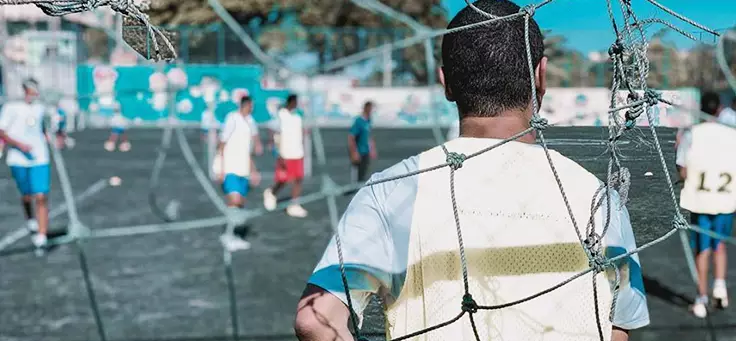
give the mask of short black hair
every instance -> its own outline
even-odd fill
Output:
[[[721,103],[719,95],[717,93],[710,91],[705,91],[701,96],[701,111],[713,116],[717,115]]]
[[[506,110],[526,108],[532,98],[531,86],[532,82],[527,61],[524,16],[498,22],[444,35],[442,46],[443,69],[446,83],[452,98],[457,104],[461,119],[468,116],[485,117],[493,117]],[[478,0],[473,5],[479,9],[497,16],[507,16],[521,11],[519,6],[508,0]],[[529,38],[533,65],[536,69],[542,58],[544,51],[544,38],[536,22],[530,17],[529,24]],[[452,19],[448,26],[449,29],[489,20],[490,19],[467,6]]]
[[[241,97],[240,104],[241,106],[247,103],[248,103],[252,102],[252,98],[250,96],[244,95],[246,96]]]
[[[287,104],[298,101],[297,100],[297,95],[295,94],[290,94],[287,96],[286,103]]]
[[[363,107],[365,108],[369,106],[374,106],[374,105],[373,101],[369,101],[371,100],[365,102]]]

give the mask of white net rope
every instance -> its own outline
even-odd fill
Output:
[[[601,234],[597,234],[593,218],[585,222],[576,221],[566,195],[565,187],[551,158],[544,132],[551,124],[539,115],[529,37],[529,23],[536,10],[552,2],[548,0],[524,7],[517,13],[499,17],[483,11],[465,0],[471,8],[484,16],[487,20],[447,30],[418,30],[415,36],[371,49],[329,63],[303,74],[308,77],[340,68],[383,53],[387,49],[396,50],[417,44],[442,35],[509,20],[524,20],[526,55],[518,57],[527,59],[531,83],[533,117],[528,128],[501,142],[469,155],[455,153],[442,146],[447,162],[432,167],[375,182],[337,186],[326,171],[326,157],[320,128],[312,123],[315,150],[322,187],[320,192],[302,196],[297,202],[302,203],[326,200],[333,230],[337,231],[338,215],[336,196],[360,187],[370,186],[448,167],[450,171],[449,183],[465,292],[457,315],[450,320],[394,339],[403,340],[436,330],[468,316],[476,338],[480,340],[473,315],[479,310],[491,310],[507,308],[536,298],[559,288],[583,276],[592,275],[599,339],[604,340],[597,304],[596,275],[604,270],[617,267],[617,262],[663,241],[679,231],[691,229],[732,243],[736,240],[688,224],[680,210],[673,184],[658,137],[651,108],[659,102],[675,105],[662,98],[661,94],[647,86],[649,63],[647,59],[647,42],[644,25],[662,24],[690,38],[694,38],[684,30],[669,22],[658,18],[639,19],[629,0],[607,0],[608,12],[616,38],[609,51],[613,65],[607,144],[609,156],[606,180],[591,199],[591,217],[605,202],[607,209],[605,223]],[[483,305],[475,301],[469,288],[467,264],[454,188],[455,172],[467,160],[489,151],[536,130],[578,238],[588,258],[589,268],[550,288],[501,305]],[[630,172],[623,166],[617,145],[625,135],[633,130],[642,114],[646,116],[675,213],[672,219],[672,227],[667,233],[624,254],[607,259],[602,252],[602,239],[607,231],[611,213],[611,190],[618,190],[624,204],[629,191]],[[81,242],[91,239],[192,229],[227,225],[230,234],[233,227],[251,218],[268,213],[262,209],[244,211],[227,209],[197,163],[181,128],[170,124],[163,131],[161,148],[150,183],[154,186],[174,132],[184,155],[198,180],[220,213],[217,217],[181,222],[89,230],[82,225],[77,216],[74,200],[62,156],[52,145],[52,150],[68,209],[71,233],[64,237],[53,240],[51,244],[76,243],[91,306],[94,311],[100,337],[105,341],[105,332],[99,314]],[[160,59],[159,36],[165,45],[175,54],[173,47],[159,29],[149,23],[144,11],[146,6],[131,0],[0,0],[0,5],[34,4],[50,15],[61,15],[89,10],[104,6],[144,22],[154,46],[155,58]],[[292,74],[300,74],[265,54],[224,9],[217,0],[207,0],[211,7],[238,35],[241,40],[268,69],[276,71],[288,70]],[[227,269],[234,337],[238,337],[237,312],[230,263],[230,250],[226,249],[224,259]],[[344,264],[341,236],[336,232],[336,239],[342,280],[349,308],[354,311]],[[717,33],[679,14],[654,0],[646,1],[681,21],[717,36]],[[723,45],[724,36],[718,42],[718,62],[732,87],[736,88],[736,82],[727,65]],[[350,322],[358,340],[367,340],[361,333],[356,316],[352,315]],[[614,285],[611,312],[614,311],[618,285]],[[692,112],[700,119],[713,120],[706,113]],[[621,90],[629,93],[623,101],[615,95]],[[620,8],[622,19],[614,15],[614,3]],[[617,270],[615,283],[620,281]],[[373,10],[380,6],[366,6]],[[152,206],[156,206],[154,196]],[[694,108],[681,108],[690,111]]]

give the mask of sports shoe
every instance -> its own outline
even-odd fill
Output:
[[[714,286],[712,296],[715,302],[716,306],[723,308],[727,308],[729,303],[728,300],[728,296],[727,289],[724,282],[723,284],[716,283]]]
[[[699,297],[691,307],[691,309],[694,315],[699,318],[705,318],[707,315],[707,310],[706,305],[708,300],[707,297]]]
[[[277,199],[270,188],[265,190],[263,196],[264,206],[268,211],[272,211],[276,208],[277,204]]]
[[[47,239],[46,235],[40,234],[36,234],[32,236],[31,240],[36,249],[35,248],[35,253],[38,257],[43,255],[45,251],[44,249],[47,245],[48,240]]]
[[[249,242],[234,235],[229,233],[225,233],[220,236],[220,240],[224,248],[231,252],[250,249],[251,245]]]
[[[37,232],[38,230],[38,224],[36,220],[34,219],[30,219],[26,221],[26,228],[31,232]]]
[[[122,142],[119,146],[119,150],[122,152],[126,152],[130,151],[131,147],[131,145],[130,143],[126,141],[127,142]]]
[[[104,149],[108,151],[108,152],[112,152],[116,150],[115,149],[116,147],[114,142],[110,141],[106,141],[104,145]]]
[[[303,207],[297,204],[292,204],[287,207],[286,211],[289,216],[298,218],[302,218],[307,217],[308,213]]]

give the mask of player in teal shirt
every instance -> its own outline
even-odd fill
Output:
[[[363,182],[367,180],[368,172],[371,159],[375,159],[377,156],[374,140],[371,134],[371,117],[373,109],[373,103],[369,101],[364,104],[362,114],[355,119],[351,127],[348,139],[348,144],[353,176],[353,181]]]

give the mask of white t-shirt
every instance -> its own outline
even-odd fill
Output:
[[[6,132],[12,139],[31,146],[31,150],[28,156],[16,148],[9,148],[7,156],[7,164],[10,166],[19,166],[28,167],[40,165],[45,165],[49,163],[49,151],[43,131],[43,120],[46,113],[46,109],[41,103],[35,103],[29,104],[23,101],[6,103],[0,112],[0,129]]]
[[[119,113],[115,113],[111,118],[110,123],[111,127],[116,128],[126,128],[127,126],[127,121],[123,115]]]
[[[258,136],[259,134],[258,126],[253,117],[252,114],[250,115],[248,115],[247,118],[246,118],[251,127],[251,130],[252,136]]]
[[[543,148],[511,141],[502,147],[469,160],[455,174],[455,189],[465,247],[470,262],[471,292],[481,305],[513,301],[536,293],[571,276],[579,270],[544,266],[544,262],[555,263],[560,260],[550,253],[534,252],[535,247],[569,244],[579,255],[582,251],[555,181],[549,170]],[[456,230],[449,190],[449,170],[446,168],[362,188],[352,200],[336,228],[341,238],[345,269],[356,314],[361,318],[371,293],[382,295],[390,310],[411,300],[418,301],[417,309],[409,313],[421,320],[424,312],[459,314],[462,290]],[[546,314],[533,324],[540,326],[553,321],[584,319],[591,317],[576,314],[576,309],[565,311],[568,305],[592,310],[592,291],[575,286],[591,286],[591,278],[586,275],[578,281],[526,303],[505,309],[512,312],[502,316],[515,321],[513,325],[494,320],[506,335],[513,335],[524,320],[524,311],[536,316],[543,309]],[[627,329],[641,328],[650,322],[639,257],[632,255],[618,264],[622,279],[612,325]],[[600,181],[577,164],[556,152],[551,152],[576,216],[590,216],[591,189],[600,186]],[[619,195],[612,190],[610,225],[602,241],[607,258],[614,257],[637,247],[626,207],[621,205]],[[333,237],[308,282],[320,287],[347,302],[340,271],[336,241]],[[371,181],[391,178],[444,162],[444,153],[435,149],[413,156],[371,177]],[[461,138],[446,143],[448,150],[469,155],[500,140]],[[607,210],[605,199],[595,215],[596,232],[603,228]],[[433,286],[449,285],[459,290],[453,298],[443,297],[445,291],[433,290]],[[576,327],[597,336],[594,322]],[[433,259],[445,269],[444,273],[429,272]],[[519,270],[540,265],[524,276],[514,275]],[[496,284],[490,287],[473,285],[481,280],[489,280]],[[448,250],[424,249],[426,245],[445,245]],[[584,234],[587,218],[577,220]],[[492,199],[488,193],[497,193],[502,190],[500,199]],[[584,254],[578,267],[588,268]],[[566,339],[563,335],[550,335],[549,340]],[[425,258],[412,260],[419,251]],[[553,303],[557,294],[558,302],[568,302],[558,305]],[[498,275],[483,275],[491,270]],[[417,286],[425,286],[423,291],[416,291]],[[565,253],[559,259],[571,259]],[[406,335],[398,332],[394,337]],[[527,257],[515,257],[516,253]]]
[[[205,110],[202,115],[201,122],[201,128],[204,129],[214,129],[218,127],[218,123],[214,115],[214,113],[208,110]]]
[[[254,134],[250,123],[244,116],[237,111],[234,111],[227,115],[222,131],[220,133],[220,141],[225,144],[222,157],[224,160],[224,173],[245,177],[250,176],[251,158],[250,154],[252,138]],[[215,162],[221,162],[217,157]],[[221,167],[217,163],[214,167]]]
[[[728,125],[736,127],[736,111],[730,107],[726,107],[719,113],[718,118],[718,122]]]
[[[279,151],[281,158],[289,160],[304,158],[303,124],[303,121],[301,116],[291,112],[285,108],[279,109],[279,130],[280,136]]]

